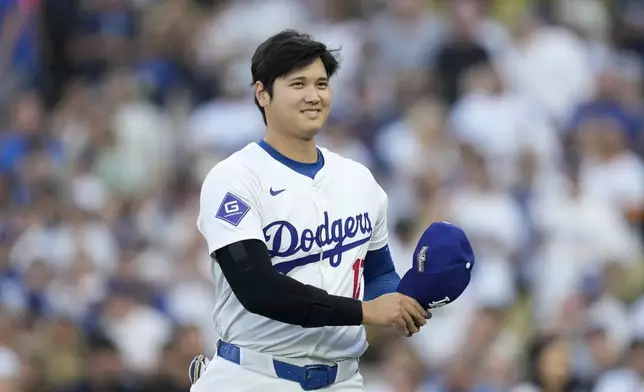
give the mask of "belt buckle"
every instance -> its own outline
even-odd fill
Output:
[[[303,367],[304,370],[302,379],[300,380],[300,384],[305,391],[310,391],[319,389],[327,386],[331,384],[333,380],[330,380],[330,367],[325,365],[307,365]]]

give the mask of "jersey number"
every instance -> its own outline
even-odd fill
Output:
[[[364,259],[358,259],[353,263],[352,267],[354,275],[353,293],[352,297],[355,299],[359,299],[361,290],[361,283],[362,273],[364,269],[364,265],[365,261]]]

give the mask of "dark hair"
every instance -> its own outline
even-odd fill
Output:
[[[118,352],[116,344],[102,331],[96,331],[91,333],[86,336],[86,348],[89,353],[114,353]]]
[[[338,49],[328,49],[326,45],[320,42],[313,40],[311,36],[292,30],[285,30],[272,36],[258,46],[252,58],[251,69],[253,84],[260,80],[270,96],[273,94],[273,85],[275,80],[299,69],[306,67],[318,59],[321,59],[329,78],[334,75],[339,67]],[[262,114],[265,125],[266,119],[264,110],[255,97],[255,103]]]
[[[528,377],[533,385],[543,389],[545,380],[543,380],[539,367],[539,363],[543,354],[553,345],[558,343],[564,340],[564,337],[555,333],[545,333],[534,336],[530,343],[527,352]],[[573,374],[569,373],[568,378],[563,386],[563,391],[584,391],[588,390],[587,386]]]
[[[634,351],[644,349],[644,337],[638,337],[633,340],[632,341],[629,347],[629,351],[634,352]]]
[[[561,337],[555,334],[546,333],[534,336],[528,347],[526,354],[528,377],[532,382],[534,384],[538,386],[542,386],[541,373],[540,375],[539,364],[540,358],[547,348],[561,340]]]

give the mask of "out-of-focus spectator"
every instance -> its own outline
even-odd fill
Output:
[[[382,114],[382,110],[391,110],[397,103],[391,91],[396,89],[396,82],[402,74],[406,74],[424,68],[428,58],[437,49],[441,42],[442,20],[420,0],[406,0],[402,1],[386,0],[384,9],[380,10],[374,14],[366,27],[364,54],[364,63],[361,68],[366,71],[361,76],[366,94],[364,98],[373,112]],[[371,82],[371,78],[379,83]],[[407,45],[400,45],[404,41]]]
[[[410,345],[403,341],[396,340],[389,343],[387,347],[382,354],[383,360],[379,367],[379,372],[378,376],[373,375],[373,380],[367,379],[366,386],[369,391],[380,392],[410,392],[417,391],[424,383],[426,375],[425,369],[419,358]]]
[[[0,385],[3,391],[14,392],[19,391],[19,376],[22,370],[19,358],[12,350],[2,347],[0,350]]]
[[[588,390],[588,386],[584,385],[571,371],[569,360],[570,356],[570,343],[560,336],[553,335],[537,336],[528,351],[527,357],[528,375],[529,381],[513,389],[513,392],[535,392],[551,390],[557,390],[567,392],[579,392]]]
[[[510,91],[525,95],[539,110],[543,110],[547,116],[560,126],[571,114],[571,108],[588,98],[592,92],[594,83],[592,66],[588,62],[586,49],[582,41],[571,32],[561,27],[548,25],[531,11],[527,11],[521,18],[516,20],[514,28],[515,40],[511,48],[499,57],[499,66],[503,69],[502,74]]]
[[[644,161],[629,148],[629,135],[621,122],[610,116],[597,115],[583,123],[579,132],[587,134],[582,136],[587,138],[581,165],[580,183],[586,193],[604,199],[627,217],[640,215],[644,205]]]
[[[451,22],[451,28],[448,36],[443,43],[437,50],[432,60],[432,69],[440,86],[441,96],[447,103],[452,104],[460,97],[462,88],[462,75],[471,67],[492,62],[491,54],[488,50],[477,38],[481,21],[481,2],[469,0],[457,0],[449,3]]]
[[[24,85],[33,86],[41,75],[39,45],[38,37],[39,33],[38,21],[39,7],[39,1],[21,0],[6,0],[0,6],[0,103],[7,104],[7,99],[15,89]]]
[[[92,392],[96,391],[125,392],[136,391],[135,386],[129,379],[128,370],[121,360],[117,347],[107,337],[100,335],[93,335],[88,338],[87,344],[86,355],[84,363],[83,377],[77,382],[64,387],[60,390],[71,392]]]
[[[511,189],[519,180],[519,162],[527,153],[536,157],[537,169],[536,176],[543,182],[557,170],[556,164],[561,158],[561,149],[556,131],[549,120],[540,111],[533,108],[524,96],[507,91],[497,72],[489,65],[474,67],[463,75],[463,97],[454,105],[451,122],[451,131],[460,142],[471,145],[481,152],[489,163],[490,174],[495,184],[505,189]]]
[[[116,282],[110,296],[103,305],[105,310],[100,317],[99,324],[106,334],[111,339],[122,354],[124,363],[128,369],[145,374],[156,368],[163,347],[169,339],[172,329],[170,322],[164,315],[137,297],[144,294],[135,292],[135,288],[126,283],[120,284]]]
[[[626,264],[637,262],[641,256],[638,240],[619,211],[612,206],[605,200],[582,191],[578,170],[571,168],[564,183],[532,201],[531,216],[541,241],[540,251],[536,253],[532,270],[532,279],[536,301],[535,306],[539,320],[547,324],[553,315],[559,311],[563,300],[570,294],[578,291],[585,276],[595,274],[611,261],[615,261]]]
[[[448,219],[464,229],[477,252],[477,258],[482,264],[473,274],[472,289],[481,303],[497,306],[508,306],[514,302],[516,294],[514,282],[513,263],[519,249],[525,240],[521,211],[518,204],[509,193],[492,183],[490,171],[485,158],[476,150],[467,145],[463,147],[464,170],[462,182],[449,194]]]
[[[607,372],[604,376],[600,378],[593,392],[612,392],[641,391],[644,380],[644,345],[641,340],[633,342],[627,354],[624,366],[614,370]]]

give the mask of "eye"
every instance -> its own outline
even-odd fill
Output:
[[[328,87],[328,82],[319,82],[318,84],[318,88],[325,89]]]
[[[295,82],[290,85],[293,87],[300,88],[304,86],[304,83],[302,82]]]

